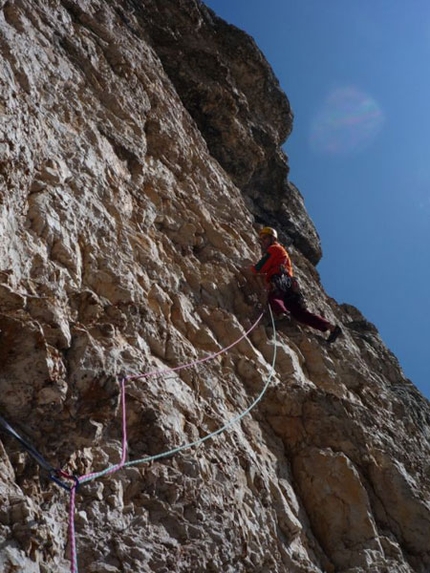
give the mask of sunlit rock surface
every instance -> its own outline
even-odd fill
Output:
[[[194,0],[0,0],[0,177],[0,413],[51,464],[79,477],[120,461],[122,437],[120,379],[201,360],[230,346],[230,350],[190,368],[126,382],[128,461],[162,453],[210,434],[245,412],[269,381],[268,390],[250,413],[217,437],[172,456],[132,466],[81,485],[77,492],[75,518],[78,570],[96,573],[140,572],[307,573],[428,573],[430,566],[430,405],[407,379],[372,325],[353,306],[337,303],[325,293],[314,266],[321,257],[319,238],[305,210],[301,194],[288,179],[289,165],[280,147],[292,129],[292,113],[287,99],[254,41]],[[3,572],[62,573],[71,570],[68,530],[69,493],[54,483],[13,437],[1,430],[0,495],[0,565]],[[321,334],[292,322],[280,325],[276,334],[261,322],[244,337],[259,315],[257,300],[237,269],[260,255],[254,232],[261,223],[276,225],[291,252],[310,307],[343,325],[344,336],[329,347]]]

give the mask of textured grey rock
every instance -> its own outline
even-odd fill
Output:
[[[301,195],[288,180],[288,163],[280,147],[293,125],[290,107],[263,55],[246,34],[224,23],[197,1],[9,0],[0,4],[0,412],[53,465],[80,476],[118,462],[121,455],[120,378],[203,359],[240,339],[258,314],[255,295],[243,283],[239,269],[243,261],[259,257],[254,229],[259,222],[275,224],[288,244],[311,307],[344,325],[344,336],[332,347],[319,335],[292,322],[279,327],[275,342],[270,329],[260,325],[227,352],[196,367],[145,379],[135,377],[126,383],[128,460],[138,460],[194,441],[215,431],[247,409],[271,376],[267,394],[242,421],[212,440],[174,456],[132,466],[82,485],[77,494],[75,522],[79,569],[90,572],[259,572],[426,573],[430,567],[429,403],[406,378],[374,327],[352,305],[340,305],[325,294],[314,266],[321,254],[318,236],[306,212]],[[10,435],[2,432],[0,472],[0,562],[3,572],[69,572],[67,493],[55,485]],[[276,347],[275,372],[270,369]]]

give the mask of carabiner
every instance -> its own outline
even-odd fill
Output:
[[[58,485],[70,493],[74,488],[77,492],[78,487],[79,489],[80,482],[78,477],[72,474],[69,474],[60,469],[53,469],[49,474],[50,479]],[[60,477],[67,480],[74,481],[74,485],[67,485]]]

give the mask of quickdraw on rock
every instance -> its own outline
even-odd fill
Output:
[[[79,481],[77,477],[69,474],[60,469],[54,467],[44,459],[42,455],[26,440],[0,415],[0,424],[3,428],[6,431],[20,443],[23,447],[43,469],[47,472],[50,479],[64,489],[70,492],[72,488],[76,488],[79,484]],[[71,487],[63,480],[73,481],[74,483]]]

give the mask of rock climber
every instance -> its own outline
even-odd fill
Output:
[[[291,259],[287,251],[278,241],[278,234],[275,228],[269,227],[263,227],[259,233],[259,240],[263,254],[261,259],[251,267],[251,271],[254,275],[263,276],[267,295],[267,300],[273,312],[277,318],[286,318],[289,314],[297,321],[324,332],[330,331],[327,342],[332,343],[337,339],[342,332],[340,327],[331,323],[323,317],[312,313],[306,307],[304,297],[300,290],[297,280],[294,276]]]

